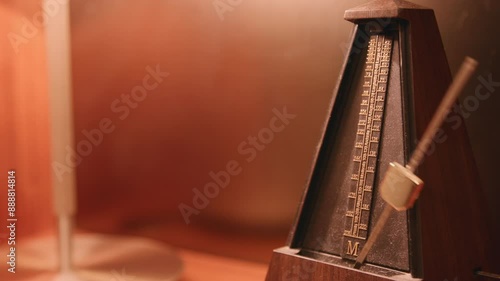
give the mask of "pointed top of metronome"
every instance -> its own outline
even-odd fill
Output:
[[[355,21],[364,19],[385,18],[404,18],[406,13],[411,10],[431,10],[431,9],[418,5],[408,1],[400,0],[374,0],[367,3],[348,10],[345,12],[344,19],[351,21]]]

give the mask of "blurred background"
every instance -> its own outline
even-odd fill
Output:
[[[78,228],[90,231],[138,235],[159,239],[175,246],[264,263],[269,261],[273,249],[284,244],[312,165],[314,154],[349,40],[353,25],[343,20],[344,10],[366,2],[362,0],[289,0],[193,1],[71,0],[73,94],[76,143],[87,140],[86,133],[98,128],[103,119],[109,118],[114,127],[76,167],[78,190]],[[55,221],[52,211],[49,113],[44,28],[39,27],[32,37],[14,47],[7,34],[23,32],[24,19],[32,20],[41,7],[38,0],[2,0],[0,6],[0,168],[3,173],[12,168],[17,169],[19,216],[23,222],[17,234],[21,238],[54,231]],[[476,104],[473,97],[482,80],[500,81],[500,41],[496,27],[500,13],[500,2],[491,0],[414,0],[415,3],[435,9],[452,73],[456,71],[464,56],[472,56],[481,62],[479,71],[462,97],[465,110],[464,116],[490,211],[488,221],[500,231],[500,206],[496,203],[500,196],[496,170],[500,156],[499,112],[500,106],[500,86],[490,83],[490,96]],[[237,161],[242,169],[199,214],[191,215],[187,225],[179,209],[180,204],[193,205],[194,188],[200,190],[213,180],[209,174],[225,170],[229,161]],[[276,111],[285,109],[295,117],[248,161],[249,154],[242,154],[237,148],[268,126]],[[123,100],[123,95],[129,95],[154,68],[170,74],[135,102]],[[6,206],[6,192],[0,192],[0,205]],[[6,212],[1,211],[0,220],[4,220]]]

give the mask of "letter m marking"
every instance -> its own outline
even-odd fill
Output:
[[[353,244],[351,240],[349,240],[348,243],[347,248],[347,252],[346,254],[353,256],[358,256],[358,254],[359,242],[355,242],[353,246]]]

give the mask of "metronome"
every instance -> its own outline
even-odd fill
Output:
[[[495,272],[494,243],[487,224],[487,213],[465,127],[451,127],[453,119],[462,117],[445,118],[448,111],[439,104],[451,82],[451,74],[433,10],[406,1],[394,0],[376,0],[346,11],[345,19],[355,23],[349,54],[346,59],[333,98],[321,145],[318,149],[315,163],[286,246],[274,251],[266,281],[299,280],[489,280],[499,277],[488,272]],[[402,176],[411,192],[401,201],[402,212],[390,212],[382,185],[390,177]],[[436,141],[436,147],[423,157],[421,152],[416,166],[413,151],[419,151],[418,140],[425,138],[431,142]],[[414,207],[410,208],[422,186],[421,178],[426,184]],[[437,119],[444,121],[441,130],[432,117],[438,108]],[[431,135],[423,136],[430,122],[435,128]],[[391,164],[394,160],[407,166]]]

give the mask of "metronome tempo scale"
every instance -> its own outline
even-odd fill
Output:
[[[362,81],[361,105],[355,138],[352,175],[348,197],[345,227],[342,244],[344,249],[341,253],[344,258],[355,259],[358,255],[358,249],[362,248],[368,236],[368,227],[370,219],[373,187],[375,180],[375,174],[378,164],[377,158],[382,130],[382,126],[389,73],[389,69],[393,40],[391,35],[375,34],[370,36],[364,68],[364,75]]]
[[[376,0],[347,11],[344,18],[356,24],[349,53],[333,97],[330,116],[312,173],[286,247],[275,250],[266,280],[454,280],[492,280],[476,278],[499,278],[495,274],[484,273],[497,271],[490,232],[484,219],[486,212],[465,128],[449,130],[445,121],[441,131],[446,133],[447,141],[426,158],[422,166],[422,144],[416,145],[419,139],[431,140],[448,113],[441,100],[451,82],[451,75],[433,11],[406,1],[394,0]],[[403,197],[388,195],[386,183],[402,175],[409,190]],[[410,209],[422,185],[421,177],[426,187],[415,207]],[[392,212],[386,201],[400,210],[404,212]],[[438,106],[440,111],[436,118],[432,118]],[[419,178],[413,174],[417,166]],[[406,168],[400,165],[389,162],[407,164]],[[432,130],[425,130],[430,122]]]

